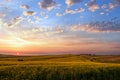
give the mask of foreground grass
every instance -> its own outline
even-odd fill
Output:
[[[120,64],[118,63],[119,61],[117,60],[117,63],[113,63],[112,60],[110,64],[110,59],[108,63],[105,63],[97,62],[101,60],[99,59],[98,55],[94,61],[93,58],[90,56],[68,56],[64,55],[66,56],[51,56],[33,57],[24,57],[4,58],[0,58],[0,80],[120,80]],[[107,56],[105,56],[101,58],[105,58]],[[92,62],[91,59],[91,57],[92,58]]]

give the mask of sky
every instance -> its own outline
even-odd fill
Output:
[[[112,55],[120,54],[120,0],[0,0],[0,54],[25,55],[47,55],[56,54],[54,55],[61,54],[94,54],[105,55],[109,55],[114,54]]]

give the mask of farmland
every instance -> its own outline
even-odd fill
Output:
[[[51,55],[47,56],[1,56],[0,59],[0,80],[120,80],[120,56],[107,56],[85,55]]]

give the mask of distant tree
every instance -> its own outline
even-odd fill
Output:
[[[23,59],[19,59],[16,61],[25,61]]]

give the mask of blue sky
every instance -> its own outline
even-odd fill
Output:
[[[120,5],[120,1],[118,0],[0,0],[0,35],[1,39],[0,40],[1,48],[0,52],[3,53],[14,53],[18,52],[22,54],[32,53],[35,52],[39,54],[46,53],[44,54],[55,53],[53,54],[60,53],[85,53],[106,54],[120,54]],[[33,48],[33,46],[37,48],[33,50],[29,50]]]
[[[105,9],[97,9],[93,12],[91,12],[87,6],[84,4],[87,4],[91,2],[88,0],[82,0],[84,1],[78,0],[78,3],[73,4],[72,6],[68,6],[66,3],[67,0],[66,1],[64,0],[58,0],[54,1],[55,3],[55,5],[53,5],[53,9],[52,9],[48,11],[48,10],[44,8],[39,8],[41,7],[37,4],[40,2],[42,2],[42,0],[23,0],[17,1],[19,0],[14,0],[10,1],[4,0],[5,1],[1,1],[1,9],[0,9],[2,12],[9,13],[7,17],[9,16],[14,17],[23,15],[22,13],[25,11],[33,11],[37,14],[34,15],[37,16],[41,18],[43,18],[47,15],[50,17],[47,20],[48,24],[51,25],[51,21],[60,21],[56,23],[56,26],[59,22],[62,23],[58,25],[64,25],[68,23],[72,24],[81,23],[85,23],[93,21],[97,21],[110,20],[111,18],[118,17],[119,19],[119,15],[118,13],[120,12],[119,8],[120,9],[118,5],[117,7],[116,5],[118,4],[119,5],[118,2],[117,2],[113,0],[108,0],[102,1],[98,0],[94,1],[94,4],[92,5],[97,4],[99,8],[106,4],[107,8]],[[86,10],[83,12],[79,12],[75,14],[73,14],[69,13],[65,15],[60,17],[56,16],[56,13],[59,13],[64,14],[66,9],[74,10],[76,9],[80,9],[78,8],[82,8]],[[25,10],[27,9],[20,8],[20,5],[29,6],[29,9]],[[4,9],[5,7],[10,9],[14,11],[13,12],[9,12]],[[104,11],[110,8],[110,5],[111,4],[112,4],[111,6],[116,6],[112,9],[107,11]],[[40,15],[40,12],[44,12],[44,15]],[[101,15],[100,14],[100,13],[105,13]],[[71,19],[75,18],[74,21]],[[34,16],[29,17],[31,18]],[[45,21],[44,19],[43,24]],[[65,21],[62,21],[63,20]]]

